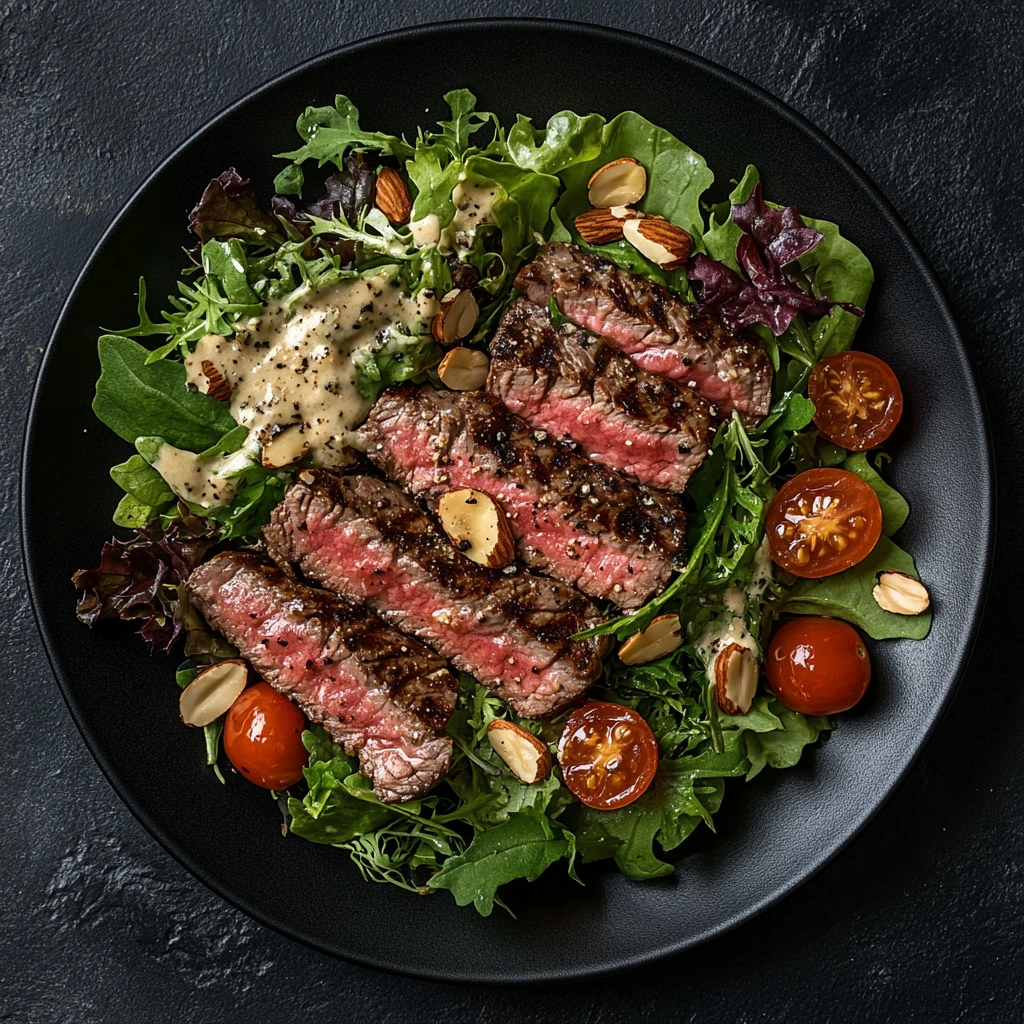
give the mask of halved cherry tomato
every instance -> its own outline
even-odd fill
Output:
[[[265,682],[260,682],[245,689],[227,713],[223,735],[224,749],[233,766],[250,781],[264,788],[282,790],[299,781],[308,758],[300,736],[307,722],[301,711],[290,701]]]
[[[650,727],[636,711],[624,706],[608,702],[591,702],[570,714],[559,743],[558,758],[567,787],[583,803],[596,809],[609,810],[626,806],[641,796],[654,780],[658,761],[658,745]]]
[[[772,501],[767,514],[766,527],[772,560],[793,575],[805,578],[819,578],[837,573],[858,563],[872,551],[881,533],[882,515],[878,499],[873,490],[858,475],[845,470],[823,467],[805,471],[786,483]]]
[[[812,616],[792,620],[781,627],[771,639],[765,664],[768,681],[777,698],[789,708],[808,715],[829,715],[848,710],[862,698],[870,682],[871,666],[867,650],[856,630],[841,620]]]
[[[848,450],[863,451],[883,443],[896,427],[902,414],[903,398],[896,375],[884,361],[866,352],[846,351],[822,359],[813,368],[808,383],[808,395],[815,407],[814,423],[828,440]]]

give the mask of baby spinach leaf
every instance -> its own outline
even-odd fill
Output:
[[[115,525],[132,529],[140,529],[153,519],[157,513],[157,509],[141,501],[131,494],[125,493],[115,509],[112,518]]]
[[[855,453],[847,457],[843,464],[843,468],[856,474],[870,486],[878,498],[883,517],[883,535],[892,536],[907,520],[910,510],[909,505],[902,495],[883,480],[875,468],[871,467],[866,453]]]
[[[125,462],[111,467],[110,476],[119,486],[140,503],[155,508],[160,508],[175,501],[175,496],[158,472],[139,454],[134,454]]]
[[[128,338],[115,335],[103,335],[98,343],[101,371],[92,408],[97,417],[124,440],[131,442],[144,435],[158,435],[177,447],[196,452],[206,450],[237,426],[224,404],[186,387],[186,370],[181,363],[166,361],[147,363],[148,349]]]
[[[521,812],[510,815],[508,820],[478,834],[464,853],[447,859],[439,872],[426,883],[430,889],[449,889],[460,907],[472,902],[481,916],[490,916],[499,886],[516,879],[536,880],[549,866],[568,855],[570,847],[568,839],[555,832],[550,821],[542,815]]]
[[[862,629],[874,639],[904,638],[921,640],[929,633],[932,615],[931,609],[917,616],[898,615],[884,610],[873,600],[872,593],[878,573],[889,569],[918,578],[913,558],[883,534],[868,557],[851,568],[835,575],[816,580],[799,580],[790,592],[782,611],[795,615],[821,615],[841,618]]]

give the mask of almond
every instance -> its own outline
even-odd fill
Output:
[[[715,655],[711,668],[714,679],[716,704],[727,715],[740,715],[748,712],[757,689],[759,670],[758,663],[753,652],[749,647],[736,643],[730,643]]]
[[[655,660],[668,654],[675,650],[682,644],[683,636],[682,625],[678,615],[666,614],[655,618],[645,629],[628,638],[619,649],[619,659],[626,664],[633,665],[643,664]]]
[[[436,341],[444,345],[449,346],[466,337],[472,332],[479,314],[479,307],[475,298],[469,289],[453,289],[441,299],[441,312],[434,317],[431,324],[431,332]]]
[[[514,542],[505,513],[491,497],[482,491],[466,488],[446,492],[439,498],[438,513],[442,527],[455,546],[467,557],[478,564],[492,568],[502,568],[512,563],[514,556]]]
[[[232,389],[230,384],[221,372],[212,361],[204,359],[201,363],[201,367],[205,381],[199,381],[198,390],[212,398],[224,402],[229,401]]]
[[[638,217],[635,211],[627,207],[618,207],[614,208],[599,208],[590,210],[578,216],[574,222],[577,231],[586,243],[593,245],[601,245],[616,241],[623,237],[623,225],[626,219]]]
[[[279,469],[293,464],[301,459],[307,454],[309,447],[303,435],[299,423],[282,427],[278,425],[263,430],[260,435],[262,444],[261,462],[264,467],[270,469]]]
[[[412,209],[412,202],[408,187],[399,172],[393,168],[385,167],[378,171],[376,184],[374,204],[385,216],[392,225],[399,226],[405,224],[409,219]]]
[[[180,715],[184,724],[194,727],[205,727],[227,712],[246,686],[248,675],[248,667],[244,661],[235,659],[219,662],[201,671],[182,693],[179,702]]]
[[[872,589],[872,595],[875,601],[883,610],[902,615],[917,615],[927,610],[930,605],[930,596],[924,585],[918,580],[904,573],[896,571],[885,571],[879,574],[876,586]]]
[[[592,206],[602,208],[628,205],[637,202],[644,196],[647,186],[647,177],[645,169],[634,157],[623,157],[605,164],[592,175],[588,182],[588,197]]]
[[[525,784],[531,784],[545,778],[550,774],[551,766],[550,751],[543,741],[524,728],[510,721],[495,719],[487,725],[487,737],[495,751],[516,778]]]
[[[451,389],[459,391],[469,391],[480,390],[485,386],[489,370],[489,358],[485,352],[475,349],[460,347],[449,350],[438,367],[438,375],[443,383]]]
[[[623,226],[624,237],[643,255],[663,269],[674,270],[684,265],[691,255],[693,247],[693,238],[682,228],[659,216],[644,216],[646,217],[626,220]]]

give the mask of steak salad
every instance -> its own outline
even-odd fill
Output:
[[[102,334],[94,413],[135,450],[110,473],[125,493],[112,516],[124,533],[104,544],[98,567],[74,574],[80,620],[130,622],[155,652],[178,652],[181,720],[203,734],[206,761],[224,785],[262,785],[284,808],[288,835],[346,850],[364,878],[427,894],[441,890],[489,915],[506,883],[605,859],[636,881],[672,874],[672,853],[701,824],[711,828],[729,780],[793,766],[868,689],[871,659],[864,639],[923,638],[930,628],[930,599],[911,558],[893,539],[910,509],[880,473],[903,406],[898,380],[883,360],[852,348],[874,278],[867,257],[831,223],[767,200],[757,170],[749,166],[725,199],[712,201],[714,176],[699,153],[639,115],[558,114],[538,129],[524,115],[505,127],[464,89],[446,94],[451,118],[411,139],[364,129],[349,99],[305,111],[273,187],[228,169],[211,180],[188,218],[195,241],[177,293],[154,319],[140,279],[137,325]]]

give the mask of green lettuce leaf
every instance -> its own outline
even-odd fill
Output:
[[[535,880],[550,866],[569,855],[571,847],[570,840],[555,829],[546,817],[532,813],[515,813],[505,821],[478,834],[463,854],[446,859],[440,871],[426,883],[430,889],[449,889],[460,907],[472,903],[482,916],[489,916],[496,901],[497,888],[515,879]]]
[[[104,334],[98,343],[101,371],[92,408],[97,417],[124,440],[131,442],[144,435],[159,435],[176,447],[195,452],[205,451],[237,426],[224,404],[188,388],[184,364],[167,361],[148,363],[149,352],[140,344],[122,336]]]

